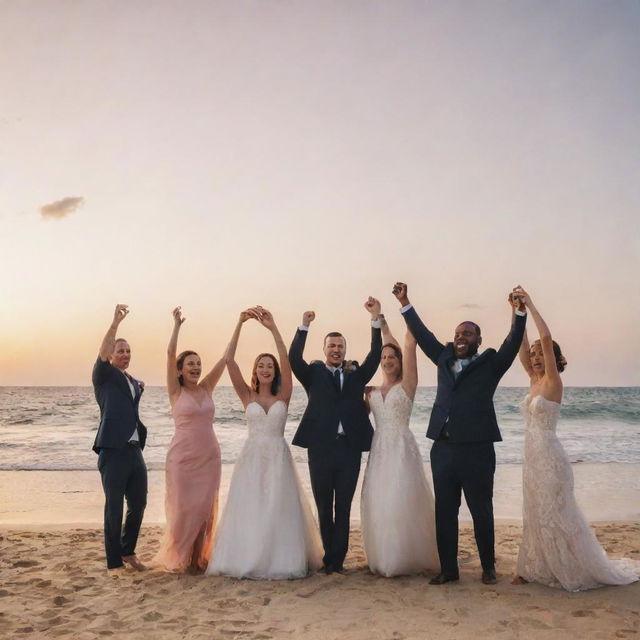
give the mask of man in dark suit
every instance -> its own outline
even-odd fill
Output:
[[[134,553],[146,504],[147,492],[147,469],[141,452],[145,444],[147,431],[138,416],[138,405],[145,385],[125,372],[132,356],[129,344],[122,338],[116,339],[117,328],[129,312],[127,305],[117,304],[114,317],[101,345],[99,355],[93,369],[92,380],[95,396],[100,409],[100,424],[93,447],[98,455],[98,464],[105,496],[104,527],[107,567],[114,574],[126,564],[138,570],[146,569]],[[123,501],[126,497],[127,512],[123,529]]]
[[[373,432],[363,397],[365,385],[373,376],[380,362],[382,342],[381,338],[380,303],[370,296],[364,307],[371,313],[371,348],[361,367],[355,362],[345,362],[346,340],[339,332],[332,332],[325,337],[324,348],[325,361],[304,362],[303,353],[310,323],[316,318],[313,310],[303,313],[303,321],[294,338],[289,353],[292,370],[307,392],[308,404],[292,443],[308,449],[308,460],[312,489],[318,512],[324,551],[324,569],[326,573],[341,572],[348,547],[350,511],[360,469],[362,451],[370,450]]]
[[[524,305],[514,310],[510,332],[498,351],[490,348],[478,355],[478,348],[482,341],[480,328],[474,323],[466,321],[456,327],[453,341],[443,346],[423,324],[407,297],[407,284],[398,282],[392,290],[402,305],[401,313],[421,349],[438,368],[438,381],[437,392],[426,436],[434,441],[430,455],[436,506],[436,530],[441,572],[429,582],[437,585],[457,580],[459,576],[457,557],[458,545],[458,516],[462,490],[472,516],[475,536],[482,567],[482,583],[496,584],[495,564],[493,504],[492,504],[495,461],[494,442],[502,440],[497,423],[493,402],[494,393],[499,381],[511,365],[517,354],[524,335],[526,316]]]

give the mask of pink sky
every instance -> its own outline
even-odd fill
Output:
[[[379,297],[396,333],[403,327],[390,288],[397,279],[407,281],[418,310],[442,340],[450,339],[455,324],[466,317],[482,325],[486,346],[498,346],[508,329],[507,292],[518,282],[528,288],[568,357],[566,385],[640,385],[640,304],[636,279],[639,271],[640,7],[634,2],[410,2],[297,0],[217,2],[121,1],[80,3],[51,0],[45,3],[1,3],[0,116],[0,281],[4,310],[0,317],[0,385],[89,384],[89,372],[116,301],[133,309],[122,330],[133,346],[132,371],[153,384],[162,384],[172,307],[181,304],[188,318],[180,346],[198,349],[207,365],[221,355],[240,309],[258,303],[271,308],[288,343],[305,308],[319,314],[308,347],[309,358],[320,357],[321,335],[336,328],[348,335],[350,356],[362,359],[368,344],[367,316],[361,305],[369,294]],[[272,348],[267,332],[251,325],[238,353],[245,369],[256,352]],[[421,384],[435,384],[434,368],[421,356]],[[525,384],[524,374],[515,366],[503,384]]]

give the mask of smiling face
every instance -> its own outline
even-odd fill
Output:
[[[537,342],[532,344],[529,351],[529,355],[532,368],[535,373],[540,376],[544,375],[545,371],[545,364],[544,357],[541,344]]]
[[[251,387],[255,393],[259,393],[262,389],[263,393],[270,392],[272,396],[277,394],[281,385],[281,377],[280,368],[276,358],[273,354],[267,353],[263,353],[258,355],[254,363],[251,379]]]
[[[384,374],[392,379],[397,380],[402,378],[402,362],[399,356],[399,350],[395,347],[391,345],[385,345],[382,350],[381,357],[381,368]]]
[[[476,354],[482,340],[476,325],[470,322],[464,322],[456,327],[454,337],[454,352],[457,358],[462,359],[469,358]]]
[[[269,356],[262,356],[258,361],[256,365],[256,371],[255,371],[257,379],[260,383],[267,386],[271,384],[275,376],[275,368],[273,359]]]
[[[121,339],[116,341],[113,352],[111,356],[111,364],[122,371],[125,371],[129,365],[131,356],[131,348],[126,340]]]
[[[190,353],[185,356],[182,362],[182,366],[178,368],[178,373],[182,378],[183,383],[197,385],[201,375],[202,369],[201,360],[197,353]]]
[[[325,341],[323,349],[326,364],[330,366],[337,367],[341,366],[346,354],[346,341],[344,337],[340,335],[332,335],[330,334],[325,337]]]

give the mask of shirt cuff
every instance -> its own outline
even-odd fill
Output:
[[[407,311],[412,308],[412,304],[410,303],[404,306],[400,309],[400,313],[403,314]]]
[[[308,332],[310,328],[304,325],[301,325],[297,328],[301,331],[303,331]]]
[[[515,315],[520,316],[526,316],[527,314],[526,309],[525,311],[521,311],[516,309],[515,311]]]
[[[371,327],[377,329],[381,329],[383,324],[381,319],[377,319],[375,320],[371,320]]]

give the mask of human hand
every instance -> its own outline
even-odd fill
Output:
[[[379,301],[371,296],[369,296],[367,300],[364,304],[365,309],[370,312],[373,320],[376,320],[381,312],[381,305]]]
[[[174,326],[176,327],[180,327],[181,325],[186,319],[182,314],[181,308],[182,307],[178,306],[173,309],[172,313],[174,320]]]
[[[302,320],[302,325],[306,327],[309,327],[310,323],[315,319],[315,312],[313,311],[306,311],[303,313]]]
[[[128,305],[124,304],[117,304],[114,313],[113,322],[113,326],[118,326],[123,319],[127,316],[129,312]]]
[[[408,293],[408,289],[407,284],[400,282],[396,282],[392,290],[393,295],[395,296],[403,307],[409,304]]]
[[[256,319],[267,329],[272,330],[275,326],[275,322],[272,314],[270,311],[259,305],[252,309],[255,310],[257,315]]]
[[[241,312],[239,316],[239,322],[243,323],[247,321],[248,319],[256,317],[251,308]]]
[[[508,300],[511,305],[514,309],[522,312],[526,310],[526,307],[529,303],[529,297],[525,290],[519,285],[515,286],[509,294]]]

